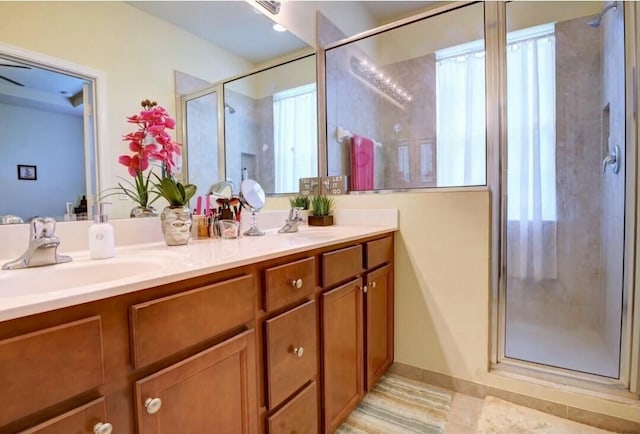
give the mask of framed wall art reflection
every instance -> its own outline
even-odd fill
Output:
[[[37,180],[37,166],[33,165],[17,165],[17,172],[19,180]]]

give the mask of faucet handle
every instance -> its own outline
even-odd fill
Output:
[[[39,239],[45,237],[53,237],[55,232],[55,226],[56,222],[54,218],[50,217],[34,217],[30,222],[30,230],[32,239]]]

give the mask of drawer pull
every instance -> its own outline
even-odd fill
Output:
[[[377,285],[375,281],[371,281],[373,282],[369,282],[368,285],[369,286],[373,288],[374,289],[375,289]]]
[[[292,280],[292,286],[293,286],[298,289],[302,288],[303,284],[303,280],[300,278]]]
[[[148,414],[153,414],[157,413],[160,409],[162,404],[162,402],[160,398],[147,398],[144,403],[146,410]]]
[[[298,357],[302,357],[304,353],[304,348],[302,347],[296,347],[293,349],[293,353]]]
[[[96,434],[111,434],[113,428],[111,424],[106,422],[105,423],[99,422],[94,425],[93,429],[93,433]]]

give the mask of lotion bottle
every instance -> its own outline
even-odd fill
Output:
[[[106,211],[106,207],[107,203],[98,203],[96,207],[97,212],[94,213],[94,224],[91,225],[89,229],[89,243],[90,259],[105,259],[115,256],[115,244],[113,227],[108,222],[108,217]]]

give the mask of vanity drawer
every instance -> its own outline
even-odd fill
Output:
[[[317,369],[317,358],[316,305],[315,301],[310,301],[302,305],[266,321],[266,345],[268,389],[268,403],[271,410],[306,382],[316,375]]]
[[[265,281],[264,308],[267,312],[272,311],[292,303],[303,299],[313,294],[316,283],[316,275],[315,258],[311,257],[276,267],[269,268],[265,270]]]
[[[102,397],[91,402],[76,408],[59,416],[44,422],[36,426],[21,432],[21,434],[57,434],[61,433],[86,434],[94,433],[94,427],[99,423],[107,423],[105,401]]]
[[[322,286],[326,288],[333,285],[353,277],[359,274],[363,271],[362,264],[363,260],[362,249],[362,245],[358,245],[322,254]]]
[[[365,243],[366,261],[365,268],[370,269],[392,261],[393,257],[393,238],[391,236],[380,239],[371,241]]]
[[[286,433],[307,434],[314,434],[318,433],[318,412],[317,389],[316,382],[311,382],[289,402],[268,419],[268,434]]]
[[[101,322],[99,315],[84,319],[10,338],[0,341],[0,426],[85,392],[96,388],[103,384],[104,375]]]
[[[254,317],[255,295],[254,279],[251,274],[237,278],[139,304],[133,305],[130,309],[133,346],[133,361],[135,368],[142,367],[199,343],[252,321]]]

